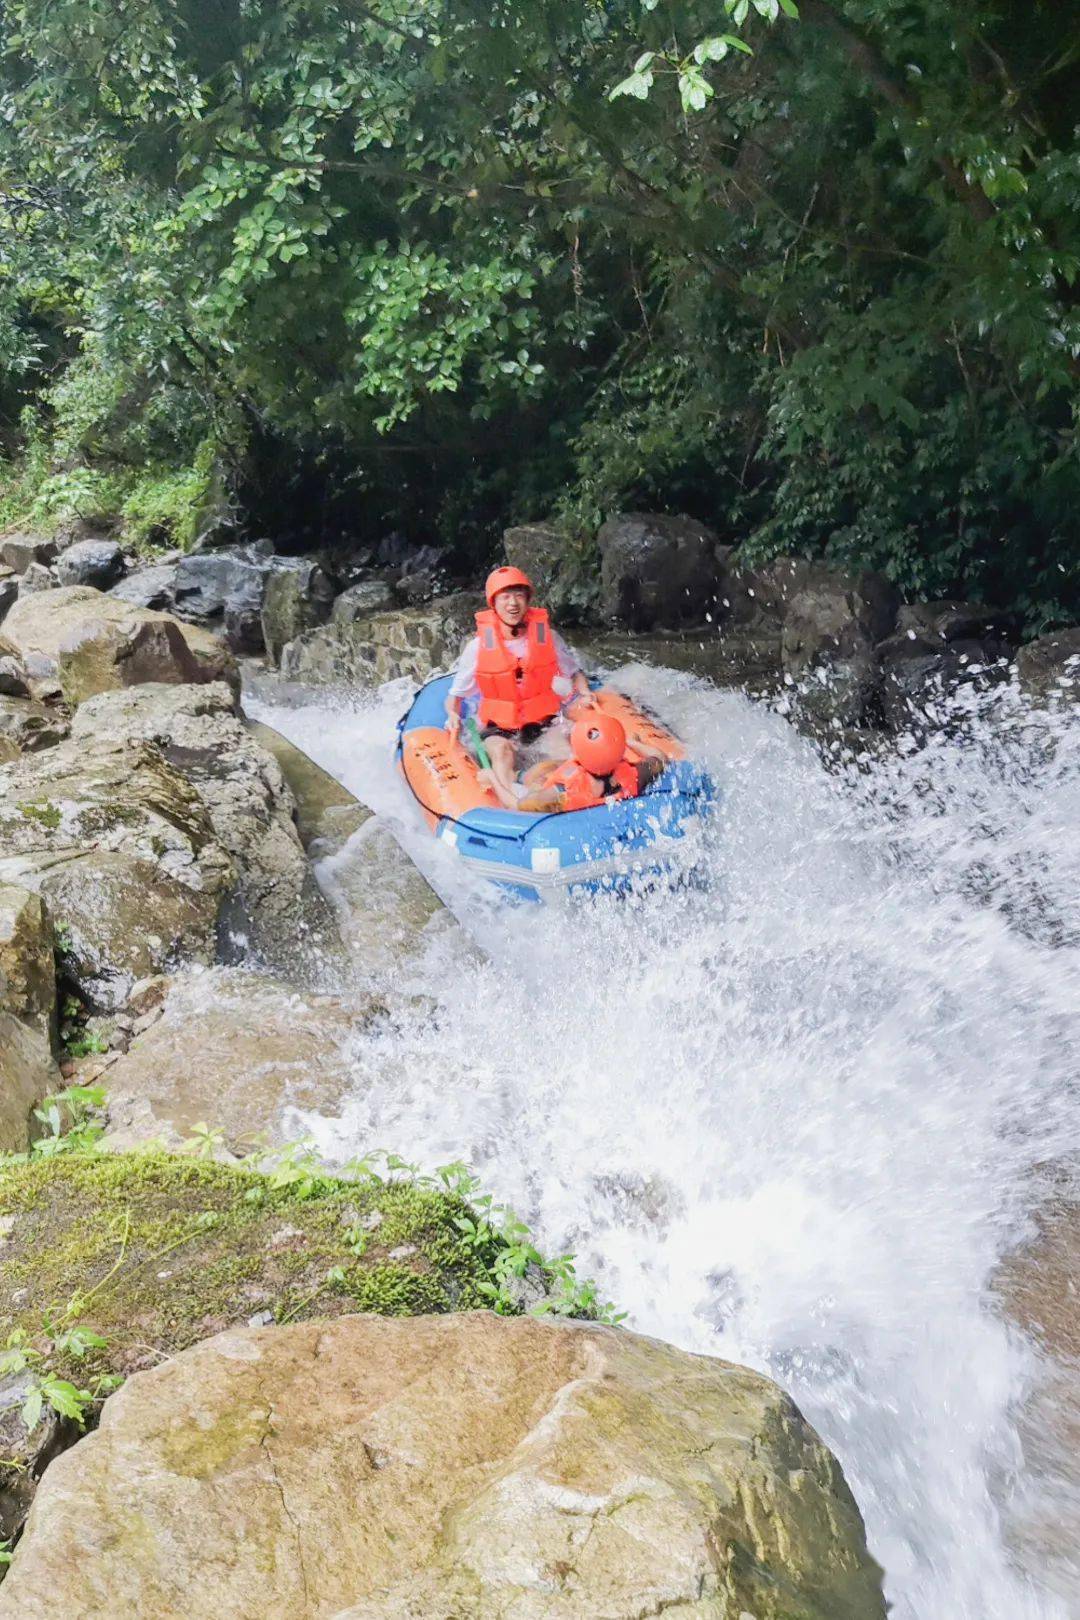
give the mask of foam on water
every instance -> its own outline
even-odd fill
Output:
[[[959,716],[952,738],[832,774],[780,716],[672,673],[627,668],[618,683],[653,702],[713,770],[725,798],[708,843],[711,890],[604,902],[570,912],[514,910],[475,893],[448,851],[434,846],[388,760],[392,723],[408,699],[401,684],[344,708],[251,705],[385,816],[491,958],[447,985],[444,961],[431,963],[427,986],[440,1010],[357,1047],[355,1094],[341,1119],[305,1122],[328,1157],[383,1145],[431,1165],[463,1157],[535,1226],[548,1250],[572,1249],[639,1330],[764,1369],[786,1386],[844,1463],[901,1620],[1060,1620],[1080,1613],[1080,1555],[1052,1531],[1060,1482],[1026,1468],[1015,1417],[1041,1376],[1037,1349],[995,1309],[988,1287],[1001,1257],[1030,1235],[1048,1164],[1069,1166],[1080,1148],[1080,731],[1060,724],[1051,744],[1012,693],[990,700],[994,714]],[[1026,1524],[1048,1522],[1052,1555],[1029,1569],[1013,1550]]]

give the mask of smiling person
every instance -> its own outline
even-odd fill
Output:
[[[524,573],[513,567],[499,567],[490,574],[486,583],[487,610],[476,613],[477,634],[466,646],[457,663],[446,702],[448,732],[456,740],[462,726],[462,703],[479,698],[479,722],[490,758],[493,777],[506,795],[514,795],[518,745],[534,743],[561,712],[565,700],[575,693],[578,699],[591,696],[587,678],[562,638],[551,628],[547,611],[531,605],[532,583]]]

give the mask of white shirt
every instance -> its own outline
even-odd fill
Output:
[[[448,696],[468,702],[480,698],[480,688],[476,676],[480,639],[477,634],[466,645],[456,663]],[[557,632],[551,631],[552,642],[557,656],[559,675],[568,680],[580,672],[581,666],[575,655]],[[514,658],[524,662],[528,651],[528,634],[524,632],[516,636],[505,638],[506,647]]]

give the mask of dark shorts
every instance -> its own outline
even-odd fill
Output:
[[[484,740],[493,737],[502,737],[527,747],[535,743],[552,724],[552,719],[542,722],[528,724],[519,730],[510,730],[494,725],[488,725],[482,729],[481,735]]]

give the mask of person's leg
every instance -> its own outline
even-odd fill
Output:
[[[514,744],[507,736],[491,735],[484,738],[491,763],[492,777],[507,795],[511,794],[515,783],[516,759],[516,750]]]

